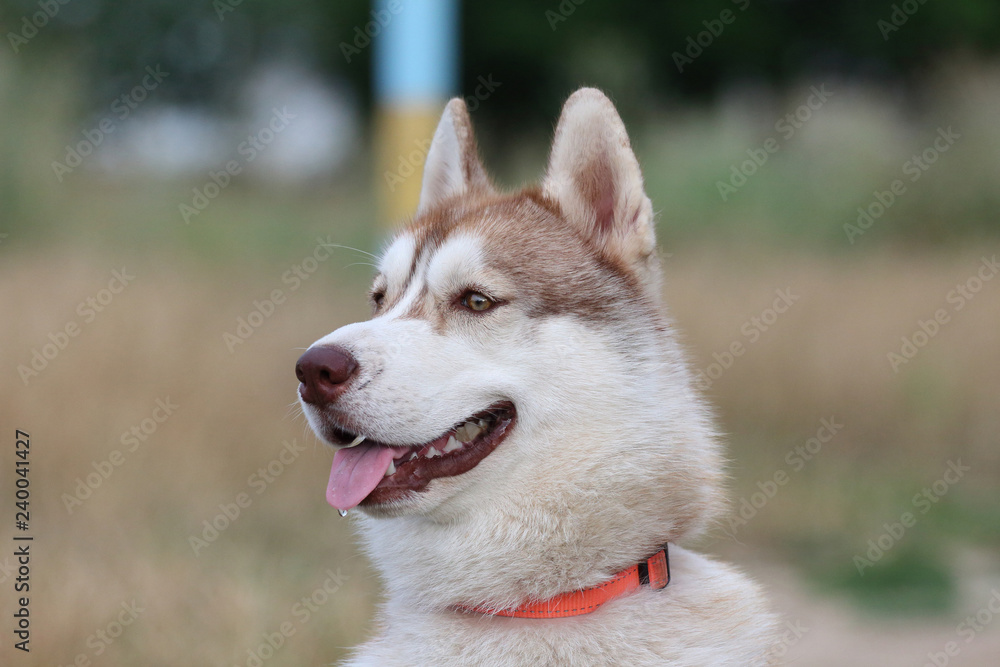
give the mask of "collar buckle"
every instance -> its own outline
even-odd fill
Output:
[[[640,581],[640,585],[648,585],[654,589],[661,589],[667,586],[670,581],[669,559],[668,552],[668,545],[664,544],[661,550],[646,560],[638,563],[638,572]]]

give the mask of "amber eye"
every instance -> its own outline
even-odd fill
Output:
[[[463,296],[461,301],[462,305],[474,311],[480,312],[488,310],[495,305],[494,301],[480,293],[470,291]]]

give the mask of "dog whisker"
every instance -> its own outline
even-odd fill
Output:
[[[323,247],[332,248],[339,248],[353,251],[367,256],[373,259],[377,260],[379,258],[373,254],[354,247],[338,244],[325,244],[319,244]]]
[[[376,308],[371,320],[342,326],[308,347],[295,366],[301,384],[289,414],[299,413],[330,466],[325,499],[340,515],[361,514],[354,527],[365,535],[366,550],[377,566],[359,577],[386,575],[388,600],[379,612],[379,635],[357,651],[356,662],[394,667],[444,663],[463,653],[490,656],[490,664],[503,665],[586,662],[597,647],[620,664],[641,667],[668,664],[757,664],[773,654],[775,621],[755,587],[737,572],[674,544],[703,531],[722,507],[723,456],[705,407],[668,328],[645,304],[659,301],[660,272],[647,261],[654,246],[655,216],[623,124],[611,101],[597,89],[581,89],[567,101],[558,123],[543,186],[512,193],[496,193],[479,161],[467,108],[461,99],[451,100],[427,149],[418,213],[381,256],[344,245],[322,244],[361,254],[344,268],[380,265],[370,296]],[[452,612],[524,619],[525,632],[492,619],[452,618]],[[624,598],[588,619],[573,620],[620,596]],[[630,354],[608,354],[612,341]],[[667,544],[674,557],[673,585]]]

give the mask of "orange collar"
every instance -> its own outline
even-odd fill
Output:
[[[487,615],[523,618],[555,618],[575,616],[590,613],[612,599],[633,591],[645,583],[654,589],[663,589],[670,581],[669,562],[666,543],[662,549],[647,559],[631,566],[615,575],[609,580],[597,586],[581,590],[563,593],[544,601],[528,601],[514,609],[498,610],[482,606],[455,605],[457,609],[468,612],[475,612]]]

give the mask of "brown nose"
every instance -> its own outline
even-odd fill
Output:
[[[348,383],[358,370],[358,363],[351,354],[339,347],[319,346],[308,349],[298,360],[295,368],[296,376],[301,383],[299,390],[301,396],[304,401],[313,405],[322,406],[336,401],[345,390]]]

